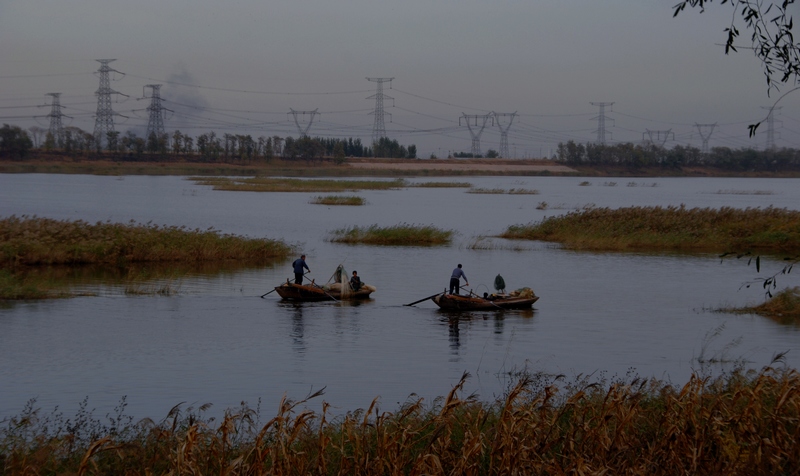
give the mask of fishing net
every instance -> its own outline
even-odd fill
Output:
[[[326,286],[328,290],[340,291],[342,299],[351,295],[353,291],[349,281],[349,275],[341,263],[336,269],[331,278]]]

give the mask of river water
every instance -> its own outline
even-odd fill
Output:
[[[326,283],[339,263],[379,289],[368,302],[289,304],[272,294],[260,296],[291,276],[291,259],[265,267],[184,277],[170,285],[178,292],[172,296],[126,294],[121,286],[99,282],[76,285],[76,289],[92,291],[96,296],[7,304],[0,308],[0,419],[18,414],[31,397],[44,412],[57,408],[69,416],[85,397],[98,416],[107,413],[125,396],[130,416],[160,419],[177,403],[195,407],[211,402],[213,414],[246,402],[271,414],[284,396],[296,400],[325,387],[325,395],[311,401],[310,408],[319,410],[324,399],[339,413],[366,407],[377,397],[383,410],[393,411],[409,398],[423,397],[427,403],[447,393],[466,371],[471,375],[465,390],[489,402],[502,394],[514,374],[523,371],[564,374],[568,380],[591,374],[594,379],[630,376],[655,377],[681,386],[693,372],[718,375],[738,365],[758,369],[770,363],[773,354],[788,351],[786,364],[797,369],[800,358],[800,329],[757,316],[711,312],[718,307],[757,304],[765,298],[760,286],[742,287],[760,276],[743,260],[721,260],[715,255],[589,253],[566,251],[552,244],[491,239],[512,224],[525,224],[586,207],[667,206],[800,208],[800,179],[705,178],[589,179],[570,177],[469,177],[408,180],[470,182],[475,188],[538,190],[538,194],[476,194],[464,188],[413,188],[345,193],[365,197],[367,205],[330,207],[309,203],[316,193],[218,192],[182,177],[21,174],[0,176],[0,216],[27,215],[75,220],[148,223],[215,229],[223,233],[283,239],[306,254],[313,279]],[[475,292],[493,291],[494,276],[501,273],[509,289],[531,286],[540,297],[532,311],[441,313],[430,300],[413,306],[403,305],[443,290],[457,263],[461,263]],[[390,226],[403,223],[434,226],[457,231],[452,245],[437,247],[387,247],[337,244],[326,241],[332,230],[353,226]],[[761,275],[780,270],[780,262],[764,260]],[[778,278],[780,287],[799,285],[794,274]]]

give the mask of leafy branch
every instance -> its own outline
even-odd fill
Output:
[[[800,263],[800,255],[792,257],[784,257],[782,260],[786,262],[782,268],[770,276],[763,278],[758,278],[744,283],[740,288],[750,288],[751,285],[759,283],[765,291],[765,295],[769,298],[773,297],[772,291],[777,288],[777,278],[782,275],[787,275],[791,273],[794,265]],[[748,256],[747,266],[755,264],[756,272],[760,274],[761,264],[761,259],[760,255],[752,256],[751,252],[741,253],[727,252],[720,255],[721,260],[730,255],[736,255],[737,260]]]

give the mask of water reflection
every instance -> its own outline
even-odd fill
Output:
[[[475,321],[491,321],[493,325],[492,333],[496,335],[501,335],[504,331],[506,320],[519,317],[528,320],[533,318],[535,314],[535,309],[515,310],[479,311],[465,311],[445,310],[439,309],[437,312],[439,316],[439,321],[448,326],[448,340],[450,349],[452,354],[457,355],[461,346],[460,334],[462,329],[468,328]]]

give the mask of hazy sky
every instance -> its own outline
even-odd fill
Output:
[[[673,0],[517,0],[293,1],[235,0],[231,1],[1,0],[0,9],[0,123],[47,128],[51,92],[60,92],[64,124],[94,131],[98,59],[115,58],[112,88],[130,97],[115,96],[116,130],[144,133],[148,118],[145,84],[161,84],[168,132],[178,129],[195,137],[205,132],[299,136],[291,111],[319,111],[308,131],[311,136],[360,138],[369,143],[373,131],[376,84],[366,77],[394,78],[384,103],[386,135],[404,145],[417,144],[419,157],[471,150],[471,137],[462,115],[518,112],[507,133],[512,157],[551,155],[558,142],[597,140],[599,102],[615,103],[606,109],[607,142],[640,142],[649,130],[658,137],[668,137],[667,146],[703,143],[696,124],[716,124],[708,145],[764,148],[767,126],[756,138],[748,139],[747,124],[761,120],[779,94],[768,97],[760,64],[747,49],[725,57],[722,45],[733,10],[716,2],[704,13],[690,10],[672,19]],[[800,148],[800,91],[783,99],[775,118],[775,145]],[[482,151],[500,148],[500,128],[489,121],[480,138]]]

